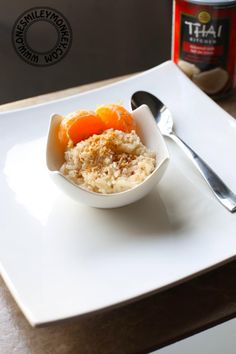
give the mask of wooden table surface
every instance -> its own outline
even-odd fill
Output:
[[[236,312],[236,260],[175,287],[157,294],[153,294],[142,299],[115,309],[108,310],[97,314],[67,321],[41,328],[32,328],[27,321],[16,304],[1,278],[0,279],[0,354],[117,354],[146,353],[185,337],[235,316]],[[0,111],[5,111],[51,100],[95,88],[121,79],[117,78],[109,80],[20,101],[0,106]],[[232,96],[218,102],[221,106],[236,118],[236,93]]]

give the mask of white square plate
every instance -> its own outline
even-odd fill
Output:
[[[56,189],[49,178],[45,164],[45,142],[50,115],[55,112],[63,114],[79,108],[95,108],[97,104],[121,101],[130,109],[130,96],[137,90],[147,90],[157,95],[173,113],[177,133],[203,157],[232,189],[236,192],[236,121],[221,109],[186,78],[172,62],[167,62],[132,78],[94,91],[60,100],[0,115],[0,254],[1,274],[28,320],[33,326],[99,310],[175,284],[232,258],[236,252],[236,214],[231,214],[218,203],[194,168],[174,143],[168,142],[171,158],[170,165],[162,181],[147,198],[127,207],[110,210],[93,209],[73,202]]]

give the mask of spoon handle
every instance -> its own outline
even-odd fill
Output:
[[[183,150],[186,154],[192,161],[199,171],[209,186],[212,190],[219,202],[231,212],[236,212],[236,195],[230,190],[210,167],[181,139],[173,133],[167,135],[174,140]]]

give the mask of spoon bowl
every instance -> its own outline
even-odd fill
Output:
[[[164,136],[169,136],[173,131],[173,125],[174,125],[172,116],[169,110],[168,109],[157,97],[150,93],[145,91],[137,91],[132,95],[131,102],[132,109],[136,109],[143,104],[146,104],[152,112],[153,116],[156,121],[161,132]]]
[[[156,153],[156,168],[144,181],[133,188],[119,193],[105,194],[93,192],[87,190],[73,183],[64,177],[60,172],[60,168],[64,162],[64,157],[65,147],[61,146],[58,136],[58,130],[63,117],[57,114],[52,114],[49,128],[46,153],[46,161],[49,173],[53,181],[59,188],[63,192],[77,202],[85,204],[89,206],[100,208],[112,208],[124,206],[132,203],[142,198],[149,193],[154,186],[160,181],[167,168],[169,160],[169,154],[164,140],[157,126],[149,109],[145,104],[132,112],[137,125],[137,133],[145,146]]]

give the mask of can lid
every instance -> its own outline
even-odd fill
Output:
[[[236,4],[236,0],[186,0],[187,2],[194,3],[209,5],[227,5]]]

